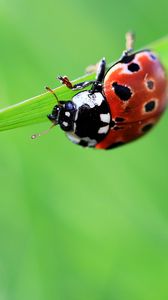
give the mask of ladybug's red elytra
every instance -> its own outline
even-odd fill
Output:
[[[142,50],[134,53],[132,48],[133,40],[132,34],[128,33],[126,36],[126,49],[120,59],[106,71],[106,63],[104,57],[100,62],[97,71],[96,79],[92,81],[86,81],[73,85],[67,77],[59,76],[59,80],[69,88],[76,91],[81,90],[69,101],[56,101],[59,103],[53,107],[52,113],[47,116],[52,121],[53,126],[60,125],[61,129],[65,131],[69,139],[76,144],[86,147],[93,147],[99,149],[111,149],[134,140],[143,135],[156,124],[166,107],[167,103],[167,79],[164,68],[157,57],[149,50]],[[92,87],[88,90],[82,90],[88,86]],[[50,88],[46,88],[51,92],[56,96]]]

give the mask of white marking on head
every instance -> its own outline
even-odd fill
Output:
[[[68,123],[64,121],[62,124],[66,127],[68,126]]]
[[[67,117],[70,117],[70,112],[68,111],[66,111],[65,114]]]
[[[109,124],[110,122],[110,114],[108,113],[106,114],[100,114],[100,119],[101,121]]]
[[[109,125],[103,127],[101,127],[98,131],[99,134],[106,134],[107,133],[109,129]]]

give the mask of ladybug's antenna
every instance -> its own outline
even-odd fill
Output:
[[[35,139],[43,135],[48,134],[48,133],[53,127],[57,125],[55,122],[53,125],[52,123],[52,126],[48,129],[40,133],[34,134],[30,137],[33,139]]]
[[[30,137],[33,139],[35,139],[39,137],[48,133],[53,127],[57,125],[58,124],[54,121],[51,127],[48,129],[40,133],[34,134]],[[58,99],[58,98],[53,90],[47,86],[46,89],[47,91],[53,94],[56,99],[58,104],[60,104],[59,100]]]
[[[47,91],[54,95],[54,96],[59,104],[60,104],[57,96],[53,90],[49,87],[47,87],[49,86],[45,87]]]

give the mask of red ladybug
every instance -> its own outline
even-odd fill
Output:
[[[61,129],[65,131],[69,139],[73,142],[82,146],[93,147],[99,149],[111,149],[136,139],[144,134],[156,124],[167,105],[167,80],[164,68],[157,57],[149,50],[143,50],[133,53],[132,48],[133,39],[130,33],[126,36],[127,45],[122,57],[111,67],[105,73],[106,67],[106,63],[104,58],[100,61],[95,81],[81,82],[73,86],[67,77],[59,77],[59,80],[69,88],[73,90],[81,90],[91,85],[91,89],[78,92],[70,101],[58,101],[58,103],[53,109],[52,113],[48,117],[53,123],[53,125],[60,125]],[[54,93],[51,89],[47,88],[50,92]]]

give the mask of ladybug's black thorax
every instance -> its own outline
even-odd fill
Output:
[[[100,133],[99,131],[101,127],[107,126],[107,123],[100,119],[103,114],[108,114],[109,112],[108,105],[107,107],[106,101],[102,101],[101,105],[100,106],[96,105],[93,107],[91,107],[87,104],[82,105],[78,110],[78,115],[75,124],[76,124],[75,129],[75,134],[81,138],[85,137],[89,137],[90,139],[94,139],[98,142],[102,140],[103,137],[104,139],[105,133]]]
[[[75,116],[74,121],[74,128],[72,132],[67,133],[68,137],[74,142],[83,146],[95,146],[99,141],[103,140],[110,128],[111,117],[108,104],[105,98],[102,93],[98,92],[92,93],[92,91],[85,91],[79,93],[73,97],[72,101],[76,108]]]

